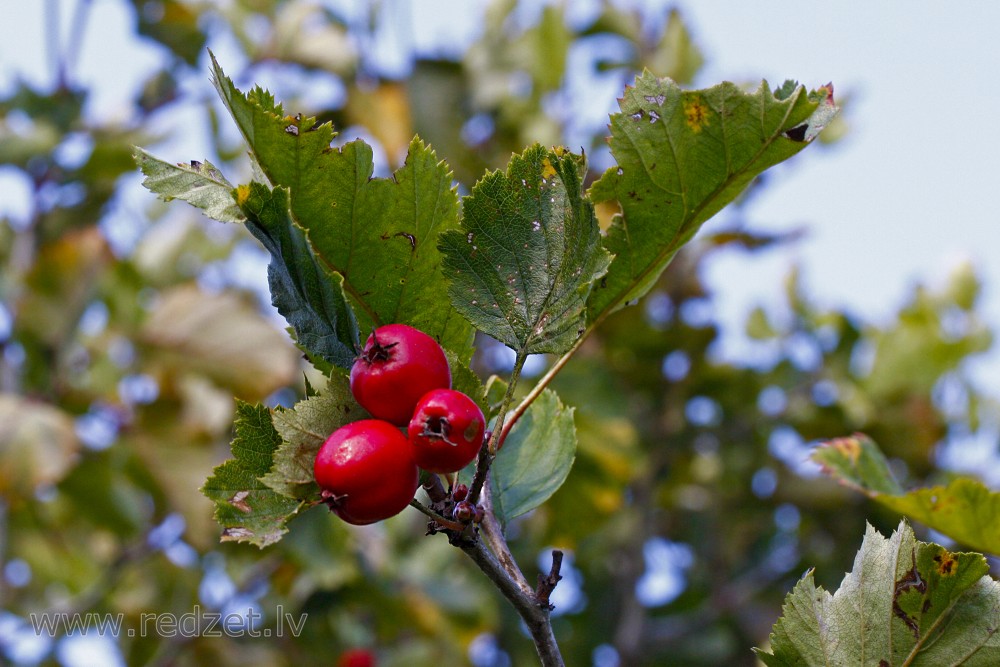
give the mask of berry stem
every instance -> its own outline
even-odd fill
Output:
[[[491,437],[484,442],[479,454],[474,479],[470,488],[469,501],[473,504],[478,503],[488,473],[499,446],[500,435],[503,430],[505,417],[512,401],[519,377],[527,356],[524,351],[518,351],[514,363],[506,392],[496,418]]]

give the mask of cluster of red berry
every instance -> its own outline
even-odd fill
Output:
[[[476,403],[464,393],[451,389],[451,376],[447,360],[441,347],[433,338],[415,328],[400,323],[378,327],[369,337],[361,354],[351,369],[350,386],[355,399],[375,418],[352,422],[334,431],[319,449],[314,466],[314,474],[326,502],[344,521],[359,525],[372,523],[397,514],[410,503],[419,484],[419,468],[434,473],[451,473],[463,468],[475,459],[482,445],[485,432],[485,418]]]

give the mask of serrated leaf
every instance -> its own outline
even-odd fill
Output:
[[[334,374],[325,388],[317,394],[297,403],[292,409],[276,409],[271,419],[282,443],[274,455],[272,468],[260,479],[269,487],[285,496],[304,501],[318,499],[319,488],[314,479],[313,466],[317,454],[324,441],[338,428],[350,422],[370,417],[366,411],[354,400],[346,376]]]
[[[215,503],[215,519],[223,526],[222,541],[234,541],[249,542],[262,548],[279,540],[287,530],[286,523],[307,505],[280,495],[259,480],[271,468],[273,456],[282,441],[271,423],[271,412],[264,406],[238,402],[234,438],[231,445],[233,458],[216,467],[202,488],[202,493]]]
[[[232,195],[233,187],[216,167],[208,161],[201,162],[193,161],[189,164],[174,164],[163,161],[153,156],[141,148],[136,147],[134,153],[136,163],[146,177],[143,181],[142,185],[165,200],[180,199],[200,209],[209,217],[222,222],[242,222],[245,218]]]
[[[922,523],[974,549],[1000,555],[1000,493],[992,492],[979,481],[967,478],[954,479],[945,486],[937,486],[904,492],[892,474],[885,457],[874,442],[865,436],[860,435],[852,437],[835,439],[823,444],[813,452],[812,459],[823,467],[823,471],[847,486],[866,495],[884,506]]]
[[[355,140],[336,150],[330,146],[336,135],[329,123],[317,125],[314,118],[288,117],[270,94],[257,86],[245,95],[232,84],[213,58],[213,71],[216,88],[250,146],[255,161],[272,185],[287,187],[291,193],[291,217],[308,232],[315,252],[325,266],[343,277],[343,288],[354,306],[361,330],[366,331],[377,325],[396,322],[410,324],[431,335],[468,364],[472,351],[472,327],[450,307],[436,239],[440,231],[458,227],[458,199],[451,180],[451,172],[421,140],[415,138],[410,144],[406,163],[389,178],[374,178],[372,147]]]
[[[572,467],[576,451],[576,435],[572,408],[565,407],[553,391],[545,390],[531,405],[511,429],[491,468],[490,476],[494,511],[503,524],[543,504],[564,483]]]
[[[594,202],[618,201],[621,208],[605,239],[605,246],[615,257],[605,277],[588,302],[589,320],[596,320],[645,294],[682,245],[692,238],[703,223],[738,196],[759,173],[801,151],[836,109],[826,87],[810,95],[801,86],[792,89],[780,100],[764,81],[756,92],[748,93],[728,82],[704,90],[684,91],[671,81],[644,72],[618,103],[622,112],[611,115],[611,150],[619,165],[607,170],[589,191]]]
[[[771,654],[755,649],[759,658],[770,667],[807,665],[893,667],[908,665],[984,667],[1000,664],[1000,584],[988,576],[989,567],[983,555],[972,553],[953,553],[936,544],[918,542],[905,520],[888,540],[869,526],[852,570],[833,595],[815,585],[810,571],[785,599],[782,618],[777,621],[770,636]]]
[[[358,329],[354,314],[344,295],[342,277],[325,269],[314,253],[306,233],[290,216],[287,191],[282,188],[271,189],[257,182],[239,187],[237,196],[241,209],[246,216],[247,229],[261,242],[271,255],[268,274],[272,303],[294,329],[298,344],[308,352],[342,368],[350,368],[358,348]]]
[[[546,352],[561,353],[569,349],[585,329],[584,308],[593,283],[606,272],[610,258],[600,245],[600,234],[592,204],[581,193],[584,158],[560,150],[550,151],[536,145],[511,159],[505,172],[491,172],[478,182],[464,202],[462,230],[442,233],[439,244],[445,256],[444,267],[451,281],[449,292],[454,307],[478,328],[522,354]]]

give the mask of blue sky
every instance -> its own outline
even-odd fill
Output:
[[[778,230],[806,225],[809,236],[792,250],[751,259],[736,251],[713,262],[708,272],[727,321],[735,325],[752,304],[778,302],[783,278],[794,263],[801,264],[807,290],[824,304],[848,307],[875,322],[889,318],[917,281],[938,286],[960,262],[971,261],[986,284],[983,307],[991,327],[1000,331],[1000,232],[993,201],[1000,141],[992,116],[1000,105],[1000,90],[989,77],[1000,62],[1000,47],[992,31],[1000,22],[1000,3],[967,3],[961,8],[930,2],[879,2],[803,3],[786,0],[752,3],[714,0],[676,2],[708,60],[697,84],[708,86],[724,79],[750,83],[764,78],[775,84],[792,77],[813,88],[832,80],[839,96],[850,98],[845,113],[852,133],[833,150],[808,150],[791,164],[778,167],[772,183],[745,213],[757,229]],[[95,84],[94,115],[128,118],[128,101],[140,80],[159,63],[158,49],[135,39],[124,1],[96,0],[77,69],[81,82]],[[45,52],[43,4],[0,0],[4,15],[19,19],[0,23],[0,91],[9,86],[15,73],[41,86],[50,81]],[[459,45],[473,37],[484,1],[462,3],[465,12],[454,12],[455,3],[438,0],[388,0],[414,23],[410,36],[418,41],[441,39]],[[1000,355],[993,353],[973,372],[995,394],[1000,393]],[[205,155],[207,139],[196,131],[170,152],[180,159]],[[17,188],[0,175],[0,206],[17,210]],[[667,3],[656,0],[635,0],[648,9],[651,24],[662,17]],[[570,1],[571,15],[584,16],[597,4],[590,0]],[[213,44],[230,71],[239,69],[222,44]],[[210,95],[207,75],[188,83]],[[69,14],[77,0],[61,0],[64,13]],[[359,5],[340,0],[329,3],[346,8]],[[391,50],[378,45],[388,61],[394,59]],[[726,213],[709,225],[726,224]],[[523,13],[530,14],[534,3],[524,3]],[[173,122],[186,122],[182,113]],[[401,37],[390,33],[387,42]]]

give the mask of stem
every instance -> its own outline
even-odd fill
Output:
[[[461,541],[458,545],[476,564],[496,586],[513,606],[524,622],[534,642],[542,667],[564,667],[564,662],[552,631],[548,603],[540,605],[533,591],[525,591],[509,576],[493,554],[479,541],[473,542]]]
[[[512,400],[520,374],[527,357],[525,351],[519,351],[515,359],[507,389],[497,415],[496,421],[491,438],[484,443],[478,456],[476,472],[469,493],[469,501],[475,505],[478,501],[486,480],[487,473],[499,447],[500,436],[504,426],[504,421]]]
[[[543,391],[554,378],[557,373],[566,365],[573,355],[582,344],[586,337],[586,332],[574,343],[572,347],[557,360],[540,379],[513,411],[510,418],[502,427],[497,443],[497,450],[502,446],[511,428]]]
[[[429,517],[443,529],[448,529],[460,534],[466,530],[466,526],[461,523],[448,519],[427,507],[415,499],[410,501],[410,505]]]

